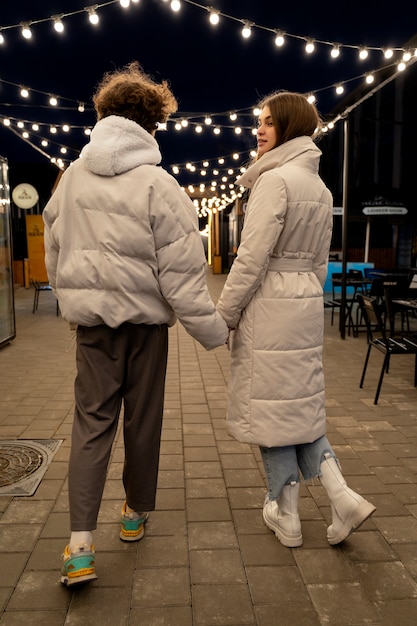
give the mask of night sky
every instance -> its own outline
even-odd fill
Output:
[[[118,1],[98,3],[99,26],[90,25],[85,7],[96,5],[85,0],[44,0],[40,3],[27,0],[0,3],[0,33],[5,41],[0,47],[0,154],[8,159],[13,185],[33,175],[39,185],[50,186],[58,171],[42,154],[21,139],[17,122],[22,120],[31,140],[38,147],[43,137],[48,139],[47,154],[73,160],[88,139],[83,130],[96,122],[90,98],[103,73],[136,60],[156,80],[168,79],[179,104],[176,120],[188,119],[189,126],[178,132],[172,123],[157,135],[163,157],[163,165],[170,170],[173,164],[180,164],[179,182],[186,162],[195,163],[199,172],[205,159],[211,163],[221,155],[230,160],[234,152],[239,155],[234,167],[246,162],[256,140],[250,131],[256,123],[251,111],[261,97],[278,88],[316,94],[318,108],[323,115],[330,114],[339,101],[334,88],[339,82],[345,85],[345,95],[364,80],[364,74],[399,59],[399,51],[388,61],[383,58],[382,47],[402,48],[415,33],[417,9],[407,10],[386,1],[359,1],[283,3],[269,0],[216,0],[181,3],[181,10],[175,14],[164,0],[141,0],[124,10]],[[65,28],[61,35],[54,31],[51,16],[78,12],[62,18]],[[216,28],[209,24],[208,5],[222,12]],[[23,39],[18,24],[31,21],[32,39]],[[241,29],[245,20],[252,22],[252,37],[243,40]],[[365,62],[358,59],[359,46],[374,46]],[[284,46],[280,48],[275,45],[276,29],[286,33]],[[307,56],[304,47],[308,38],[316,40],[314,53]],[[334,60],[330,55],[332,44],[341,43],[341,56]],[[19,96],[20,86],[26,86],[30,92],[28,99]],[[58,97],[58,107],[50,107],[48,94]],[[204,116],[212,116],[213,126],[204,125]],[[13,131],[3,125],[4,118],[10,118]],[[194,127],[201,122],[204,131],[198,136]],[[57,125],[58,133],[51,137],[50,125]],[[33,122],[41,123],[39,132],[32,131]],[[231,121],[228,114],[237,111],[237,121]],[[215,125],[221,128],[220,136],[212,134]],[[236,124],[243,128],[241,135],[234,133]],[[80,101],[86,110],[80,114],[77,109]],[[71,126],[68,133],[61,131],[64,124]],[[67,146],[67,154],[62,156],[59,149]]]

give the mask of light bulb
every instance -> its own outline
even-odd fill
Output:
[[[404,52],[402,58],[404,62],[408,62],[411,58],[411,51],[407,50],[405,51]]]
[[[313,40],[309,39],[306,43],[305,48],[306,53],[309,54],[313,53],[315,48]]]
[[[251,29],[251,25],[249,22],[245,22],[243,27],[242,30],[242,34],[243,38],[247,39],[250,38],[250,37],[252,33]]]
[[[58,102],[56,97],[55,96],[51,96],[49,100],[50,105],[53,106],[57,106]]]
[[[406,63],[402,61],[397,65],[397,70],[400,72],[404,71],[406,68]]]
[[[368,74],[365,76],[365,80],[367,84],[372,84],[374,81],[374,75],[372,74]]]
[[[56,32],[61,33],[64,31],[64,25],[60,17],[55,17],[53,18],[54,22],[54,25],[53,25]]]
[[[359,57],[361,60],[365,60],[368,56],[368,51],[365,47],[361,47],[359,50]]]
[[[22,87],[20,93],[20,94],[23,98],[27,98],[29,96],[29,92],[27,88]]]
[[[3,45],[5,43],[5,39],[1,32],[0,33],[0,45]]]
[[[275,41],[274,39],[276,47],[281,47],[284,45],[285,41],[284,33],[280,31],[277,31],[276,34]]]
[[[339,84],[338,84],[335,89],[337,94],[340,95],[344,92],[344,88],[343,85]]]
[[[332,58],[335,58],[339,57],[340,53],[340,46],[339,44],[335,44],[332,48],[330,54]]]
[[[31,39],[32,35],[32,34],[29,23],[23,23],[21,24],[22,32],[22,36],[26,39]]]
[[[170,5],[172,10],[172,11],[176,12],[180,11],[181,7],[181,3],[180,0],[172,0]]]
[[[80,102],[78,105],[78,112],[83,113],[85,110],[85,106],[83,102]]]
[[[219,12],[213,9],[211,9],[210,12],[209,20],[211,24],[215,26],[216,25],[219,23],[220,17]]]
[[[394,53],[392,49],[393,48],[386,48],[384,51],[384,57],[387,59],[393,58],[392,57]]]
[[[204,121],[206,125],[210,125],[212,124],[212,120],[210,116],[206,116],[205,120]]]
[[[203,129],[201,125],[197,125],[195,128],[195,132],[199,134],[202,133]]]
[[[120,4],[122,8],[128,8],[130,5],[130,0],[119,0]]]
[[[314,104],[316,100],[316,98],[314,94],[310,94],[307,98],[307,100],[310,104]]]
[[[11,124],[11,123],[10,119],[6,118],[3,121],[4,126],[10,126]]]
[[[99,23],[99,17],[97,13],[96,12],[95,7],[90,7],[87,9],[89,16],[88,18],[91,24],[96,25]]]

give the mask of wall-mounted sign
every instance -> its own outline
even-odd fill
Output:
[[[408,213],[408,211],[405,207],[399,206],[388,206],[376,205],[374,206],[364,206],[363,210],[362,210],[365,215],[404,215]]]
[[[343,207],[341,206],[333,206],[333,215],[343,215]]]
[[[12,193],[12,197],[13,201],[19,208],[24,209],[29,209],[35,206],[38,201],[39,197],[37,190],[30,184],[25,183],[21,183],[14,188]]]

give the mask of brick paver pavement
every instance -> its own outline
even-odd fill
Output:
[[[17,338],[0,351],[0,439],[59,439],[63,441],[33,497],[0,497],[0,625],[93,626],[308,626],[329,625],[414,626],[417,622],[417,390],[412,386],[414,357],[394,358],[384,381],[378,406],[372,405],[382,355],[372,355],[364,390],[358,385],[366,348],[365,336],[341,338],[326,309],[325,363],[329,438],[336,449],[349,485],[378,506],[374,516],[337,548],[327,545],[326,528],[331,516],[329,501],[319,481],[301,487],[300,511],[304,541],[302,548],[285,549],[263,524],[261,511],[266,489],[258,448],[238,443],[227,435],[224,422],[229,359],[226,347],[208,353],[177,324],[171,331],[157,508],[148,521],[145,538],[137,544],[125,544],[118,539],[118,520],[124,496],[121,481],[123,450],[120,429],[114,447],[97,530],[94,534],[98,580],[74,591],[59,585],[60,555],[69,536],[67,489],[67,467],[73,411],[74,339],[65,322],[56,315],[54,295],[42,292],[37,313],[32,315],[33,290],[16,289]],[[207,274],[213,297],[217,299],[226,277]]]

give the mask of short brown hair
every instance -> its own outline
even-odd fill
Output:
[[[144,73],[138,62],[134,61],[122,69],[106,73],[100,82],[93,97],[93,101],[99,120],[112,115],[125,117],[139,124],[148,132],[152,132],[157,127],[157,123],[163,123],[168,119],[169,115],[177,111],[178,104],[166,81],[159,84],[153,81],[148,75]]]
[[[277,146],[297,137],[306,135],[311,137],[318,138],[321,127],[321,118],[314,104],[308,102],[307,97],[300,93],[284,91],[278,91],[267,96],[260,102],[259,106],[261,109],[266,106],[269,107],[273,123],[277,132]]]

